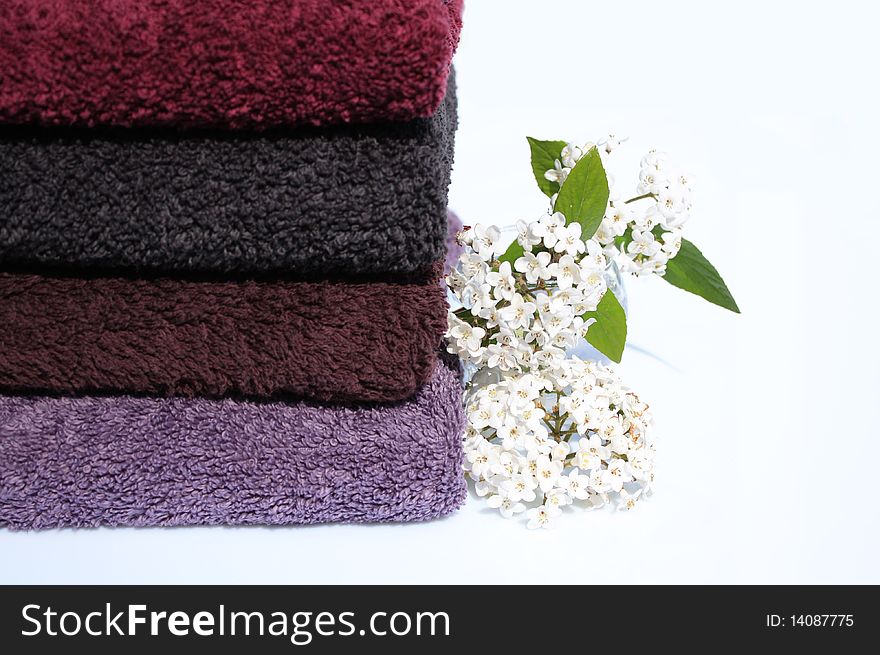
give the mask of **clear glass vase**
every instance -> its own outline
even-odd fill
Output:
[[[612,261],[606,269],[604,276],[608,287],[608,291],[614,293],[623,308],[626,315],[628,316],[628,300],[622,274],[618,266]],[[597,350],[584,339],[580,338],[576,344],[566,352],[568,357],[576,356],[584,360],[596,361],[606,365],[611,363],[609,359]]]

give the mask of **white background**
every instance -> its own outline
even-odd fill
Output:
[[[545,208],[530,171],[525,136],[584,141],[611,131],[632,137],[619,154],[618,183],[636,178],[638,158],[652,146],[666,151],[698,177],[697,213],[686,231],[724,275],[744,314],[733,315],[655,279],[629,281],[631,341],[664,361],[629,350],[621,370],[627,382],[653,406],[659,433],[659,480],[654,498],[630,513],[568,513],[553,531],[531,532],[471,499],[457,515],[434,523],[396,526],[327,526],[293,529],[130,529],[0,534],[0,583],[230,582],[235,583],[669,582],[880,583],[880,513],[877,508],[879,453],[877,419],[880,361],[877,348],[878,128],[876,11],[867,2],[622,2],[469,0],[458,62],[461,122],[451,202],[466,221],[504,224],[538,215]]]

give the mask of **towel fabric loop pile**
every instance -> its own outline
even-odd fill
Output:
[[[444,516],[464,501],[461,435],[464,423],[457,362],[439,356],[447,305],[438,279],[447,245],[447,198],[457,117],[451,59],[460,31],[461,0],[376,0],[329,4],[321,0],[153,0],[9,0],[0,7],[0,409],[0,526],[16,529],[112,526],[294,524],[336,521],[412,521]]]

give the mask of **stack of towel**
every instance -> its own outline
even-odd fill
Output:
[[[456,121],[455,87],[450,63],[460,28],[461,0],[204,0],[5,0],[0,7],[0,525],[19,529],[103,525],[292,524],[331,521],[410,521],[446,515],[462,503],[460,382],[456,364],[438,355],[446,321],[445,296],[438,281],[446,248],[446,202]]]

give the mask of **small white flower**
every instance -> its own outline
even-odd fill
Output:
[[[643,157],[640,163],[641,170],[650,169],[660,171],[666,168],[668,157],[665,153],[655,150],[651,150]]]
[[[582,281],[578,288],[582,292],[583,296],[582,302],[577,304],[576,311],[581,315],[587,311],[593,311],[601,300],[607,290],[607,281],[603,273],[595,269],[589,269],[582,273]]]
[[[691,174],[682,172],[678,172],[675,176],[673,182],[689,193],[693,190],[695,179]]]
[[[659,250],[650,257],[637,262],[630,266],[630,271],[639,276],[644,276],[654,274],[663,276],[665,273],[668,256],[661,250]]]
[[[510,263],[506,261],[501,263],[497,272],[493,271],[486,275],[486,282],[494,288],[494,296],[498,299],[511,300],[515,292],[515,281],[513,277]]]
[[[609,154],[619,147],[623,143],[628,140],[628,137],[616,137],[614,134],[610,134],[598,140],[597,145],[603,149]]]
[[[665,154],[652,151],[643,158],[641,163],[640,178],[640,182],[638,189],[639,193],[648,193],[657,194],[669,185],[669,180],[666,174],[668,167],[667,158]]]
[[[551,295],[544,311],[549,313],[572,314],[572,308],[583,300],[583,294],[578,288],[572,287],[567,289],[556,289]]]
[[[565,351],[574,347],[581,334],[576,330],[563,330],[556,334],[550,341],[550,346]]]
[[[620,493],[624,483],[630,481],[631,477],[627,471],[625,462],[619,459],[614,459],[602,473],[602,479],[615,493]]]
[[[571,307],[566,305],[558,305],[549,304],[539,309],[541,323],[543,328],[547,335],[551,338],[561,331],[570,327],[574,319],[574,315]]]
[[[503,346],[496,344],[490,344],[487,349],[487,363],[490,368],[498,368],[504,371],[514,370],[518,368],[518,364],[515,349],[508,346]]]
[[[514,262],[514,269],[519,272],[524,274],[528,283],[535,284],[541,279],[545,280],[550,278],[551,274],[548,268],[551,261],[551,253],[544,251],[534,254],[528,251]]]
[[[535,490],[537,485],[532,474],[518,474],[509,479],[502,482],[501,487],[507,497],[514,501],[518,501],[533,502],[536,498]]]
[[[671,259],[677,255],[682,245],[682,238],[680,230],[671,230],[662,234],[661,237],[663,243],[662,250],[667,257]]]
[[[648,481],[653,475],[652,463],[651,458],[647,453],[651,451],[648,447],[643,454],[641,451],[634,454],[631,450],[628,457],[629,469],[634,479],[638,481]]]
[[[544,329],[543,323],[539,318],[533,322],[530,328],[524,334],[523,339],[524,343],[530,345],[534,343],[537,348],[543,347],[548,344],[551,338]]]
[[[482,283],[478,288],[474,289],[471,298],[472,305],[470,313],[474,316],[480,316],[485,318],[484,313],[493,311],[498,301],[492,294],[492,286],[487,283]]]
[[[500,405],[492,402],[482,402],[473,410],[468,413],[468,419],[471,426],[477,430],[481,430],[495,423]]]
[[[627,248],[628,252],[632,255],[641,255],[650,258],[661,250],[661,244],[656,241],[653,234],[649,231],[639,231],[634,229],[632,232],[632,241]]]
[[[483,439],[476,449],[470,450],[468,454],[467,459],[470,465],[470,471],[475,476],[481,476],[490,471],[491,467],[494,462],[497,455],[495,446]]]
[[[563,467],[562,463],[557,461],[553,461],[546,455],[541,455],[536,458],[537,472],[536,477],[540,488],[542,492],[547,493],[554,487]]]
[[[542,381],[534,375],[530,374],[526,374],[519,378],[510,379],[506,382],[512,404],[524,408],[534,408],[533,401],[538,398],[544,386]]]
[[[488,270],[486,262],[475,253],[465,251],[459,258],[457,266],[459,272],[472,284],[480,284],[485,274]]]
[[[478,316],[486,321],[486,330],[492,330],[499,327],[501,320],[499,315],[497,306],[488,306],[482,309]]]
[[[518,220],[516,224],[518,235],[518,241],[525,251],[530,252],[534,246],[540,244],[542,241],[542,237],[534,234],[532,230],[532,226],[535,223],[529,224],[522,220]]]
[[[547,509],[548,513],[553,517],[559,516],[562,512],[562,508],[571,503],[572,501],[564,489],[557,488],[544,495],[544,505]]]
[[[454,270],[445,277],[445,281],[448,287],[456,297],[460,298],[463,291],[467,286],[470,280],[458,270]]]
[[[559,461],[564,461],[570,452],[570,447],[569,443],[565,441],[561,441],[554,445],[551,451],[551,459]]]
[[[496,461],[492,466],[491,471],[492,475],[500,476],[504,479],[508,479],[517,473],[521,467],[520,461],[521,457],[514,452],[501,452]]]
[[[582,226],[576,222],[559,229],[557,234],[558,240],[554,246],[555,252],[564,252],[572,256],[576,256],[585,250],[586,246],[583,240],[581,240]]]
[[[632,229],[644,232],[651,232],[655,226],[665,221],[655,201],[640,212],[634,213],[631,225]]]
[[[500,232],[499,228],[492,226],[487,227],[480,224],[475,224],[472,229],[473,235],[473,241],[472,246],[475,252],[483,259],[487,261],[496,255],[499,246]]]
[[[484,480],[479,480],[475,482],[475,491],[479,497],[486,497],[494,488],[495,486]]]
[[[603,494],[611,490],[611,487],[605,479],[605,471],[600,468],[592,470],[588,478],[588,487],[592,493]]]
[[[668,220],[675,219],[682,211],[684,207],[683,198],[676,187],[662,189],[658,194],[657,205],[664,218]]]
[[[609,225],[608,219],[606,217],[600,224],[596,232],[593,237],[593,239],[600,243],[606,250],[606,252],[611,249],[611,257],[615,256],[617,253],[617,247],[615,243],[615,240],[618,236]]]
[[[533,361],[535,366],[547,369],[554,369],[558,367],[564,359],[565,355],[564,351],[554,346],[548,345],[533,353]]]
[[[578,467],[584,470],[595,470],[600,468],[603,462],[609,459],[611,453],[609,448],[603,445],[602,439],[596,435],[587,437],[583,437],[578,441],[575,459]]]
[[[571,142],[564,146],[561,152],[561,159],[563,165],[569,168],[573,168],[583,155],[583,150],[573,143]]]
[[[486,500],[489,507],[500,509],[499,510],[502,516],[506,518],[510,518],[517,514],[523,512],[527,509],[523,504],[501,496],[497,494],[491,496]]]
[[[619,492],[617,499],[618,504],[617,506],[618,510],[630,510],[634,508],[641,494],[641,490],[637,490],[635,493],[631,494],[626,490],[624,489]]]
[[[482,341],[486,334],[485,330],[479,327],[472,326],[462,321],[458,321],[457,323],[450,331],[451,336],[457,340],[461,349],[473,353],[477,352],[481,349]]]
[[[547,528],[552,527],[551,521],[552,517],[550,513],[546,507],[542,506],[530,509],[526,513],[526,517],[529,519],[527,525],[528,529]]]
[[[495,333],[493,338],[497,344],[514,349],[518,346],[518,338],[514,331],[508,326],[501,326],[497,332]]]
[[[567,178],[572,168],[564,166],[562,162],[557,159],[554,163],[554,168],[546,171],[544,177],[549,181],[557,183],[561,186]]]
[[[541,219],[532,225],[532,231],[534,235],[542,237],[545,248],[553,248],[559,239],[559,232],[566,224],[564,215],[559,212],[541,217]]]
[[[580,268],[571,255],[565,255],[556,263],[550,265],[549,269],[552,275],[560,289],[567,289],[580,282]]]
[[[604,225],[608,226],[611,232],[615,236],[622,236],[633,219],[633,211],[629,209],[623,204],[619,204],[608,208],[606,215],[603,221]]]
[[[521,418],[526,429],[533,433],[541,433],[546,434],[547,428],[541,422],[546,413],[539,403],[534,402],[522,405],[516,409],[520,418]]]
[[[522,444],[526,433],[525,427],[515,422],[507,422],[495,431],[497,435],[502,441],[502,448],[509,451],[518,447]]]
[[[608,263],[604,250],[598,242],[591,240],[585,244],[586,248],[586,254],[579,260],[579,265],[581,269],[583,280],[583,271],[588,271],[603,274],[607,267]]]
[[[509,305],[500,310],[499,315],[503,319],[510,330],[515,330],[521,328],[528,328],[532,320],[537,309],[535,303],[525,301],[520,293],[515,293]]]
[[[589,478],[579,472],[579,468],[575,468],[569,471],[568,476],[560,476],[560,486],[564,488],[571,498],[579,500],[584,500],[588,498],[590,494],[589,489]]]

